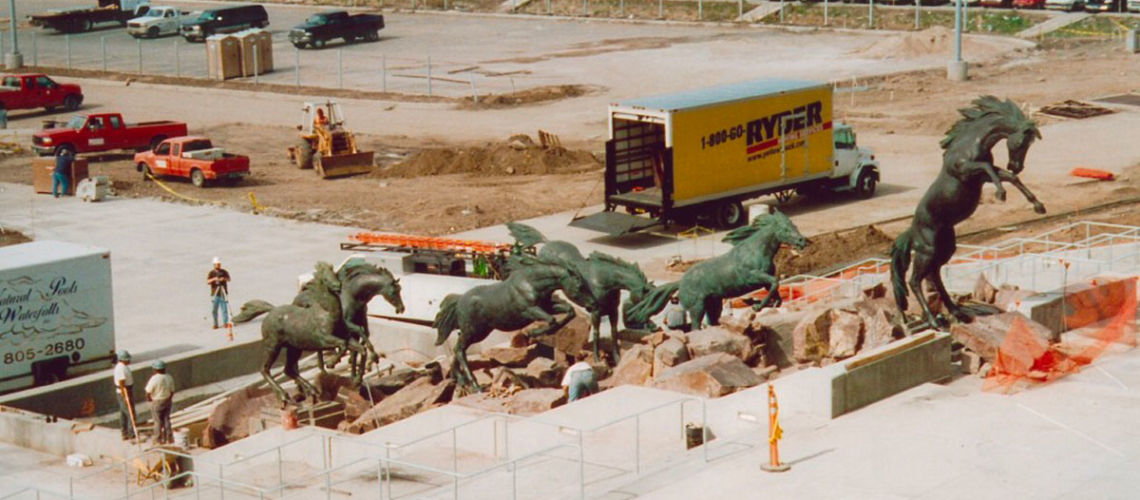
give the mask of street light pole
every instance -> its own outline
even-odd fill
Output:
[[[18,47],[17,24],[17,19],[15,5],[15,0],[9,0],[10,14],[10,23],[11,43],[12,51],[4,55],[4,60],[5,68],[9,70],[17,69],[23,67],[23,59]]]
[[[966,0],[955,0],[955,31],[954,54],[954,59],[948,63],[947,70],[947,79],[954,81],[965,81],[967,78],[967,64],[962,58],[962,43],[961,43],[963,19],[963,5]]]

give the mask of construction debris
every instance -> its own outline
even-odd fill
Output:
[[[1074,100],[1067,100],[1059,103],[1042,107],[1039,111],[1046,114],[1068,118],[1081,119],[1114,113],[1114,111],[1110,109]]]

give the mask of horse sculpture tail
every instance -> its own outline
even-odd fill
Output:
[[[461,296],[458,294],[448,294],[441,303],[439,311],[436,316],[433,324],[437,331],[437,338],[434,344],[438,346],[443,344],[454,330],[458,327],[457,305]]]
[[[653,315],[663,310],[670,299],[679,289],[680,285],[680,280],[679,280],[655,288],[651,291],[644,295],[641,301],[626,311],[626,315],[627,321],[631,320],[637,324],[644,324]]]
[[[898,236],[892,245],[890,250],[891,262],[891,276],[896,304],[901,312],[906,312],[908,305],[908,292],[906,282],[906,274],[910,266],[912,241],[911,236],[911,230],[909,229]]]
[[[242,305],[240,313],[231,318],[233,323],[242,323],[247,322],[255,318],[272,310],[274,306],[266,301],[254,299]]]

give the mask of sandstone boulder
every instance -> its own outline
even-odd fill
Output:
[[[535,359],[528,364],[525,370],[526,376],[534,381],[534,385],[545,387],[558,387],[564,370],[556,364],[552,359],[540,357]]]
[[[996,295],[999,290],[989,283],[984,274],[979,274],[979,275],[970,298],[976,301],[989,304],[993,304],[995,301]]]
[[[830,309],[818,309],[807,313],[795,327],[793,331],[793,351],[795,360],[799,362],[817,362],[827,357],[830,351],[830,341],[829,337],[831,322]]]
[[[608,387],[615,387],[621,385],[645,385],[653,376],[653,350],[642,344],[636,344],[623,353],[620,362],[614,370],[612,377],[608,378],[603,384]]]
[[[508,345],[497,345],[486,348],[482,351],[482,355],[486,358],[500,365],[515,367],[524,367],[538,356],[535,346],[515,347]]]
[[[863,326],[861,318],[855,312],[839,309],[831,309],[830,314],[830,324],[828,332],[829,344],[829,356],[838,359],[843,359],[855,355],[862,343]]]
[[[529,416],[545,412],[567,403],[567,395],[562,389],[548,388],[524,389],[509,398],[506,406],[509,413],[517,415]]]
[[[1023,321],[1028,332],[1039,339],[1043,345],[1047,345],[1052,334],[1048,328],[1033,321],[1018,312],[1010,312],[993,315],[979,316],[969,323],[957,323],[952,326],[950,332],[954,340],[962,344],[988,362],[993,363],[995,359],[998,348],[1002,346],[1006,337],[1012,330],[1016,321]]]
[[[748,356],[751,351],[751,340],[746,336],[732,332],[722,327],[709,326],[703,329],[694,331],[688,333],[688,347],[691,357],[695,358],[714,353],[726,353],[742,359]]]
[[[755,373],[737,357],[723,353],[714,353],[694,359],[671,368],[658,375],[652,386],[657,388],[705,397],[719,397],[741,389],[761,384],[765,380]]]
[[[443,403],[449,401],[455,388],[453,379],[448,379],[438,384],[432,384],[430,378],[419,378],[394,394],[388,397],[364,413],[350,424],[346,430],[353,433],[362,433],[393,422],[409,417],[438,403]]]
[[[680,364],[690,359],[689,351],[684,343],[677,339],[673,338],[669,338],[656,347],[654,354],[653,374],[659,374],[669,368]]]

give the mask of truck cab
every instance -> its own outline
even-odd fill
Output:
[[[877,160],[869,149],[858,147],[855,133],[851,126],[840,122],[836,122],[833,128],[834,152],[834,168],[832,178],[840,180],[834,186],[835,191],[852,191],[861,198],[869,198],[873,195],[880,176]]]
[[[179,34],[185,13],[176,7],[166,6],[155,6],[146,11],[142,16],[131,19],[127,24],[127,33],[136,38],[148,37],[153,38],[165,35]]]

